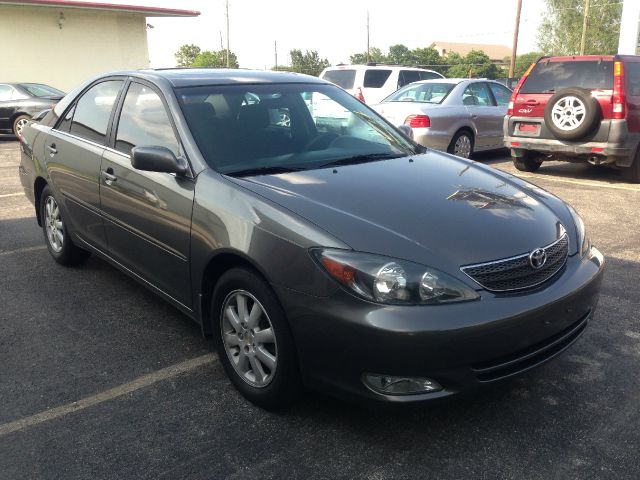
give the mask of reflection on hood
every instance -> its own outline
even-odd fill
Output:
[[[450,195],[446,200],[462,201],[466,202],[474,208],[481,209],[521,209],[532,210],[532,207],[526,204],[524,200],[530,198],[522,192],[518,192],[512,196],[505,195],[490,191],[477,188],[472,188],[460,186],[457,191]]]

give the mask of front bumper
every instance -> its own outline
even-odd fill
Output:
[[[543,118],[505,116],[503,128],[504,132],[504,146],[513,150],[516,156],[523,155],[525,151],[534,151],[549,155],[558,155],[586,159],[594,156],[609,159],[609,163],[614,163],[618,166],[627,167],[631,165],[640,140],[640,134],[629,132],[626,120],[605,120],[601,121],[599,128],[588,137],[575,141],[565,141],[556,139],[546,126]],[[539,136],[530,136],[518,132],[516,128],[517,124],[522,123],[540,123],[540,131]]]
[[[595,248],[585,258],[570,257],[562,272],[542,288],[524,293],[499,295],[480,290],[481,299],[473,302],[434,306],[381,306],[358,299],[343,290],[325,299],[312,298],[284,288],[275,288],[287,313],[298,349],[303,377],[308,386],[342,397],[399,403],[421,401],[445,397],[508,377],[536,367],[557,355],[573,343],[584,330],[596,307],[604,266],[603,256]],[[364,373],[430,378],[443,386],[443,390],[431,393],[408,395],[384,395],[367,388],[361,379]]]

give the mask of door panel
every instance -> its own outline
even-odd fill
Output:
[[[193,179],[166,173],[142,171],[133,168],[130,159],[131,149],[136,146],[159,146],[167,148],[177,155],[182,153],[169,116],[160,96],[152,88],[133,81],[127,91],[118,120],[114,142],[115,149],[108,149],[104,152],[101,170],[101,207],[104,215],[106,235],[110,254],[125,266],[188,308],[192,306],[189,262],[191,219],[194,190]]]
[[[104,221],[109,252],[118,261],[189,308],[191,308],[191,290],[189,271],[189,256],[191,215],[194,192],[193,180],[165,173],[137,171],[132,167],[128,156],[111,150],[106,150],[103,157],[102,168],[101,206],[104,214]],[[108,180],[114,176],[116,181]]]

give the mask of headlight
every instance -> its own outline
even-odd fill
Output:
[[[336,280],[358,296],[377,303],[410,305],[423,304],[439,304],[466,301],[478,299],[479,295],[460,281],[440,271],[404,260],[397,260],[370,254],[338,249],[312,249],[312,253],[322,267]]]
[[[591,247],[591,243],[589,238],[586,233],[585,225],[582,219],[575,209],[568,204],[568,208],[573,218],[576,228],[578,243],[579,252],[581,257],[585,255],[589,251]]]

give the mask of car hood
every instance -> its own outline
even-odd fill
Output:
[[[235,182],[305,218],[357,250],[413,261],[452,271],[463,265],[484,262],[522,254],[554,242],[563,228],[561,220],[536,192],[534,187],[488,167],[445,154],[430,152],[426,154],[361,164],[274,175],[234,178]]]

